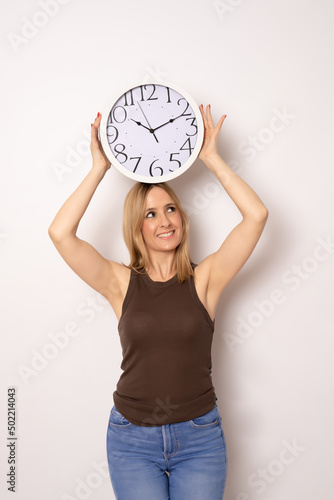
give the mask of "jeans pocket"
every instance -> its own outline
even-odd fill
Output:
[[[192,427],[200,429],[205,429],[218,426],[220,424],[221,420],[217,405],[214,408],[205,414],[189,421],[189,423]]]
[[[109,418],[109,426],[111,427],[120,429],[121,428],[128,428],[134,425],[126,419],[116,408],[117,407],[113,406]]]

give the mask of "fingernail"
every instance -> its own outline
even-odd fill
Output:
[[[97,117],[101,116],[100,115],[100,113],[98,111]]]
[[[91,124],[91,127],[93,127],[93,124]]]

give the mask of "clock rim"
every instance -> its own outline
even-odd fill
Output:
[[[102,116],[99,128],[99,136],[104,152],[113,166],[122,174],[135,181],[146,183],[156,183],[167,182],[178,177],[188,170],[197,158],[203,143],[204,135],[204,125],[201,113],[196,102],[190,94],[176,83],[164,81],[160,82],[151,80],[127,85],[125,90],[118,89],[106,102],[102,110]],[[189,158],[185,161],[183,165],[173,172],[159,176],[154,177],[148,176],[143,176],[132,172],[123,166],[117,159],[113,153],[108,142],[106,130],[109,113],[116,102],[128,91],[141,85],[151,85],[153,84],[171,88],[177,92],[188,101],[195,115],[198,129],[196,144]]]

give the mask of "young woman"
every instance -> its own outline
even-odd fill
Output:
[[[205,110],[200,106],[205,128],[204,142],[199,157],[216,176],[242,215],[242,221],[231,231],[217,251],[207,256],[197,265],[191,261],[188,248],[189,219],[175,193],[167,183],[152,184],[136,183],[125,198],[123,217],[123,235],[130,254],[130,265],[108,260],[89,244],[76,236],[77,228],[97,187],[110,167],[110,163],[104,153],[98,138],[98,129],[101,119],[99,112],[92,126],[91,137],[92,168],[79,186],[60,209],[49,228],[49,235],[60,254],[73,271],[94,289],[108,299],[116,315],[123,354],[122,373],[113,396],[115,403],[110,412],[107,435],[107,451],[110,477],[117,500],[222,500],[224,491],[227,468],[226,443],[211,377],[211,346],[217,304],[224,288],[239,271],[252,253],[263,231],[268,215],[268,210],[254,191],[222,160],[217,151],[218,136],[226,115],[214,126],[209,105]]]

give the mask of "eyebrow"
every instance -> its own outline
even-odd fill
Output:
[[[164,204],[164,208],[168,207],[169,206],[175,206],[175,203],[169,203],[165,205]],[[152,210],[156,210],[156,208],[154,207],[152,207],[147,209],[146,208],[145,213]]]

